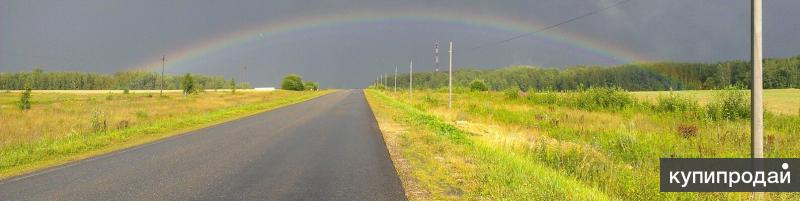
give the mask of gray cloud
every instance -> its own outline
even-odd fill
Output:
[[[126,70],[138,64],[155,62],[164,54],[168,54],[251,27],[277,23],[307,16],[325,16],[386,10],[409,12],[455,12],[510,19],[527,22],[541,21],[547,24],[552,24],[616,2],[612,0],[591,0],[485,1],[417,0],[413,1],[305,0],[268,1],[256,0],[223,1],[207,0],[137,1],[79,0],[75,1],[0,1],[0,72],[28,70],[38,67],[48,70],[112,72]],[[275,86],[284,73],[296,72],[331,87],[360,87],[371,81],[379,72],[390,72],[398,64],[405,73],[409,59],[414,59],[416,69],[432,70],[433,63],[431,46],[433,41],[456,40],[456,66],[489,68],[525,64],[553,67],[581,64],[609,65],[621,63],[601,54],[538,36],[532,36],[470,52],[458,52],[463,49],[521,34],[517,32],[433,21],[402,21],[341,25],[273,36],[225,49],[171,68],[167,72],[175,74],[189,72],[243,78],[259,86]],[[549,33],[555,35],[576,35],[643,55],[648,59],[710,62],[733,59],[748,60],[749,34],[749,0],[634,0],[616,8],[562,26]],[[800,25],[799,0],[766,0],[764,11],[765,56],[783,57],[800,54]],[[441,61],[447,61],[443,47]],[[247,76],[240,68],[247,65]]]

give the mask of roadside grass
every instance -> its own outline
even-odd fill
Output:
[[[473,139],[474,134],[460,129],[418,109],[393,99],[378,91],[368,90],[367,97],[382,128],[388,124],[399,124],[408,129],[387,144],[397,144],[398,155],[393,155],[395,160],[401,159],[407,163],[409,171],[401,171],[401,178],[413,178],[412,182],[422,188],[426,197],[409,197],[413,200],[433,199],[438,200],[529,200],[554,199],[577,200],[610,200],[603,192],[585,185],[575,179],[559,174],[557,170],[535,163],[521,156],[496,148],[485,142]],[[408,179],[404,179],[404,185],[408,185]]]
[[[148,94],[59,93],[34,93],[32,110],[22,111],[13,106],[19,93],[0,93],[0,171],[0,179],[26,173],[32,171],[137,145],[269,110],[311,99],[332,92],[331,90],[297,92],[280,90],[271,92],[243,92],[234,94],[208,92],[190,96],[184,96],[178,93],[167,93],[163,96]]]
[[[660,193],[658,185],[658,159],[662,157],[749,157],[749,124],[747,119],[713,119],[706,116],[705,111],[695,98],[682,96],[668,101],[669,110],[659,107],[658,97],[667,97],[669,92],[662,92],[652,100],[643,100],[636,95],[614,94],[592,92],[546,93],[519,94],[511,97],[508,92],[463,92],[454,94],[453,109],[447,109],[447,93],[432,91],[415,91],[414,98],[408,97],[408,93],[397,93],[368,90],[370,94],[380,94],[439,119],[447,124],[472,134],[468,139],[503,154],[513,155],[525,161],[555,172],[563,178],[575,180],[586,188],[593,189],[613,199],[636,200],[739,200],[748,198],[749,193]],[[766,151],[768,157],[795,157],[800,155],[800,147],[796,146],[800,129],[800,115],[774,114],[770,111],[765,117]],[[767,193],[767,198],[776,200],[798,199],[798,193]],[[774,103],[786,104],[780,101],[793,99],[775,99],[766,97]],[[597,99],[609,100],[620,100],[615,103],[607,104]],[[709,99],[705,103],[718,101],[709,93]],[[412,153],[425,150],[405,150]],[[546,199],[559,199],[556,195]],[[452,157],[469,157],[457,155]],[[637,97],[632,99],[623,96]],[[404,116],[399,113],[393,115]]]

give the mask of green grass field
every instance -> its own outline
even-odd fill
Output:
[[[640,92],[619,94],[621,105],[596,100],[607,96],[578,93],[514,94],[491,92],[463,92],[454,94],[453,109],[447,109],[447,93],[435,91],[415,91],[412,99],[407,92],[399,93],[367,89],[369,100],[410,197],[416,200],[438,199],[451,200],[519,200],[534,199],[577,200],[747,200],[750,193],[659,193],[658,159],[662,157],[749,157],[749,124],[747,119],[716,119],[705,117],[705,109],[694,109],[687,112],[666,112],[656,109],[659,95],[666,96],[668,92]],[[799,147],[800,115],[787,113],[769,107],[770,111],[765,120],[766,156],[771,157],[795,157],[800,155]],[[764,101],[770,105],[796,105],[798,100],[793,90],[767,90]],[[769,200],[800,200],[800,193],[765,193]],[[712,103],[715,92],[685,92],[707,99],[701,105]]]
[[[68,93],[32,93],[32,108],[26,112],[17,108],[21,93],[11,92],[0,92],[0,178],[18,175],[23,173],[144,143],[196,129],[303,101],[332,92],[331,90],[321,91],[305,91],[299,92],[278,90],[270,92],[245,91],[232,94],[228,92],[207,92],[184,97],[181,93],[167,93],[163,96],[149,93],[97,93],[93,91],[72,91]]]

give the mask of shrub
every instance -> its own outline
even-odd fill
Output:
[[[750,108],[749,95],[746,91],[739,88],[732,87],[728,87],[719,91],[718,91],[714,98],[706,107],[706,111],[709,117],[714,120],[729,120],[744,119],[750,117]]]
[[[304,83],[304,89],[307,90],[311,90],[315,91],[318,90],[319,86],[318,83],[310,81],[308,81]]]
[[[182,83],[182,87],[184,95],[187,95],[194,94],[197,92],[197,88],[195,85],[195,83],[193,78],[188,72],[184,77]]]
[[[586,109],[591,110],[608,109],[613,110],[620,110],[634,103],[633,97],[625,91],[619,88],[597,87],[591,87],[585,91],[577,92],[576,103],[575,103],[578,108]]]
[[[123,89],[123,94],[129,94],[129,90],[130,89],[127,88]]]
[[[113,100],[113,94],[109,92],[106,97],[106,100],[109,101]]]
[[[295,74],[289,74],[284,77],[281,86],[282,89],[287,90],[300,91],[304,90],[304,86],[302,79],[299,75]]]
[[[693,125],[681,124],[679,126],[678,124],[677,130],[680,136],[687,139],[690,138],[694,137],[697,135],[698,127]]]
[[[682,96],[675,93],[671,92],[667,95],[660,95],[657,99],[657,101],[654,107],[655,110],[661,112],[677,112],[681,113],[690,112],[696,111],[700,107],[697,101],[689,97]]]
[[[18,107],[22,110],[29,110],[31,107],[30,98],[31,100],[31,90],[32,89],[28,88],[24,91],[23,91],[20,97],[20,101],[18,105]]]
[[[503,91],[504,94],[507,99],[515,99],[519,98],[520,94],[519,96],[520,89],[516,86],[513,86],[508,88]]]
[[[474,79],[469,85],[470,91],[474,91],[472,92],[479,91],[486,91],[488,90],[488,86],[484,81],[479,79]]]

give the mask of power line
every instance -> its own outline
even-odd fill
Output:
[[[555,28],[561,25],[569,23],[580,19],[586,17],[599,13],[618,6],[630,1],[632,0],[622,0],[608,6],[592,11],[576,17],[571,18],[567,20],[549,26],[535,31],[519,35],[500,41],[487,43],[468,49],[468,51],[476,50],[490,46],[502,44],[516,39],[528,36]]]

